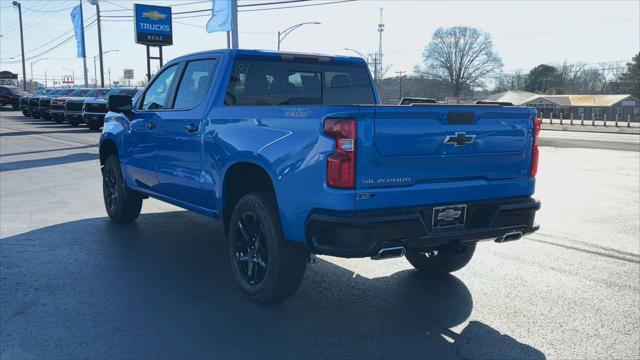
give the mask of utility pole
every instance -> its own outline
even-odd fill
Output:
[[[109,87],[113,86],[112,85],[111,80],[111,71],[109,67],[108,72],[108,77]]]
[[[379,71],[378,64],[378,54],[374,52],[373,57],[374,76],[374,82],[376,82],[377,83],[379,79],[378,74],[378,69]]]
[[[383,22],[383,8],[380,8],[380,21],[378,25],[379,39],[379,44],[377,60],[378,66],[377,76],[378,78],[382,77],[383,65],[383,56],[382,43],[383,33],[385,28],[385,24]]]
[[[399,100],[403,99],[402,98],[402,87],[403,75],[407,72],[405,71],[396,71],[396,75],[397,73],[399,77]]]
[[[239,47],[238,24],[238,7],[237,0],[231,0],[232,12],[232,20],[231,43],[231,48],[234,49],[238,49]]]
[[[102,43],[101,22],[101,18],[99,0],[93,0],[92,2],[96,7],[97,28],[98,34],[99,55],[100,65],[100,86],[104,89],[104,79],[103,56]],[[94,74],[95,72],[95,61],[94,63]],[[96,77],[96,88],[97,86],[97,75]]]
[[[19,14],[20,33],[21,45],[22,64],[23,84],[23,89],[27,92],[26,71],[25,59],[24,50],[24,45],[23,26],[21,8],[21,3],[17,1],[12,1],[12,5],[18,8]]]

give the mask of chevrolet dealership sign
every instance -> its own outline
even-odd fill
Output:
[[[172,11],[171,7],[158,6],[138,4],[134,4],[135,24],[135,42],[139,44],[155,46],[161,46],[172,45]]]

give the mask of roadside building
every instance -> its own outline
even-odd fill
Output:
[[[545,118],[553,117],[558,118],[570,119],[573,114],[573,119],[598,120],[605,120],[613,121],[617,118],[621,121],[625,121],[630,117],[631,121],[637,122],[640,121],[640,101],[636,98],[630,95],[535,95],[522,103],[521,105],[535,107],[540,115]]]
[[[525,91],[517,90],[511,90],[490,95],[484,99],[484,101],[499,102],[504,102],[511,103],[514,105],[519,106],[528,100],[536,96],[540,95],[535,93]]]

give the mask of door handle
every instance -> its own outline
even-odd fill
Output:
[[[148,122],[147,124],[147,128],[150,130],[154,130],[156,128],[156,124],[153,122]]]
[[[189,133],[194,133],[198,131],[199,127],[197,125],[193,124],[188,124],[190,125],[186,125],[185,128]]]

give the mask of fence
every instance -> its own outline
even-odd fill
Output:
[[[554,125],[590,126],[594,127],[598,126],[603,127],[640,127],[640,123],[636,121],[632,121],[632,115],[628,115],[625,119],[619,116],[614,116],[614,119],[607,119],[607,114],[604,114],[603,120],[584,120],[584,113],[580,119],[575,119],[572,113],[569,118],[563,118],[562,113],[558,118],[554,118],[552,113],[549,118],[540,118],[543,123]]]

